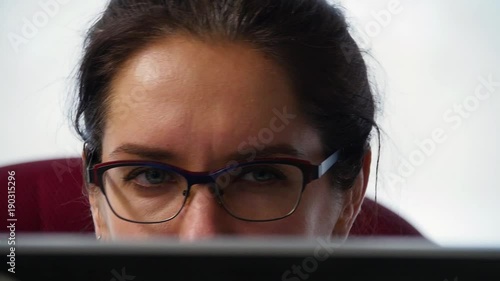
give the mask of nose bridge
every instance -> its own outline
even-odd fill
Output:
[[[219,203],[217,195],[215,191],[216,187],[214,182],[210,179],[203,179],[204,182],[198,182],[190,185],[188,197],[186,201],[185,207],[191,206],[196,208],[200,208],[205,205],[212,203]]]
[[[219,234],[224,234],[228,232],[223,221],[227,213],[219,203],[217,196],[212,190],[213,186],[212,179],[209,183],[201,184],[194,184],[191,186],[188,198],[182,212],[182,221],[179,235],[181,239],[188,240],[192,240],[211,237],[215,236]]]
[[[204,173],[199,173],[201,174],[194,174],[187,176],[188,185],[192,186],[195,185],[204,185],[208,184],[215,183],[215,181],[213,177]]]
[[[209,194],[213,201],[220,204],[220,199],[218,196],[220,191],[218,185],[218,180],[219,174],[212,174],[201,173],[195,174],[187,177],[187,180],[189,188],[189,194],[191,194],[193,190],[197,190],[202,194]],[[188,201],[191,200],[192,195],[189,195],[187,199]],[[208,191],[208,193],[204,192]]]

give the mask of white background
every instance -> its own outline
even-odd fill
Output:
[[[431,0],[383,0],[361,1],[338,1],[343,4],[354,35],[363,49],[368,51],[367,59],[373,76],[374,88],[380,96],[381,110],[379,121],[383,130],[382,155],[379,174],[377,195],[379,202],[389,206],[412,223],[427,236],[442,245],[500,245],[500,187],[497,182],[500,136],[500,68],[499,1]],[[105,1],[46,0],[24,1],[5,0],[0,2],[0,165],[58,157],[79,156],[82,145],[70,127],[68,113],[71,104],[76,66],[81,55],[81,48],[85,31],[104,7]],[[496,81],[497,85],[489,92],[482,86],[480,77]],[[43,7],[43,3],[58,3],[48,12]],[[440,130],[441,136],[429,144],[435,130]],[[455,111],[458,105],[465,105],[463,116]],[[373,178],[368,194],[373,198],[375,191]],[[474,96],[477,89],[488,97],[480,99]],[[27,22],[33,23],[35,28],[29,30]],[[423,143],[427,143],[427,149],[421,148]]]

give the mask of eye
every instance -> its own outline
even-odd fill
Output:
[[[283,180],[285,177],[282,172],[276,169],[274,169],[270,167],[255,167],[257,168],[252,168],[252,170],[246,171],[244,173],[240,178],[240,179],[253,182],[258,182],[260,183],[273,181],[278,180]]]
[[[166,171],[160,169],[148,168],[137,168],[130,173],[125,179],[127,181],[132,181],[137,184],[141,186],[156,186],[167,183],[175,182],[175,175]]]

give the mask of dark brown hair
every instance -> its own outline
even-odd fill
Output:
[[[325,156],[340,148],[351,147],[349,158],[336,166],[333,172],[335,181],[343,188],[349,188],[361,168],[363,155],[367,148],[372,128],[378,129],[374,117],[376,111],[374,97],[368,80],[367,69],[361,52],[348,31],[348,25],[340,9],[322,0],[111,0],[103,14],[89,30],[85,43],[85,50],[79,71],[78,95],[74,115],[74,126],[88,148],[96,157],[93,162],[100,161],[106,109],[105,102],[111,82],[117,71],[131,55],[151,42],[182,32],[207,41],[245,42],[261,51],[283,67],[294,81],[302,111],[321,135]]]

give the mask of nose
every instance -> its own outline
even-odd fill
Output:
[[[212,238],[218,235],[226,235],[230,233],[230,220],[235,220],[234,218],[230,217],[219,202],[211,186],[206,184],[192,185],[189,196],[180,215],[177,219],[180,219],[179,238],[182,240],[197,240],[209,238]]]

